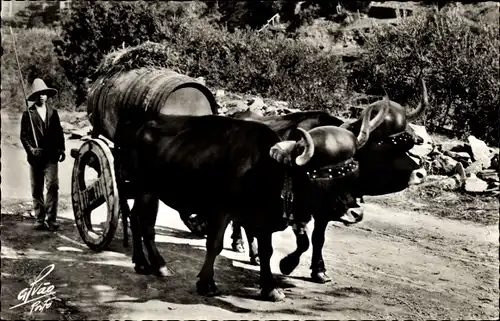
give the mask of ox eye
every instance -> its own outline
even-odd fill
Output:
[[[421,172],[417,172],[416,175],[417,178],[422,179],[424,177],[422,173]]]

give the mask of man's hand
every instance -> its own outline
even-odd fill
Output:
[[[37,157],[41,157],[42,155],[43,149],[39,148],[34,148],[32,152],[33,156]]]
[[[65,159],[65,155],[64,151],[61,151],[60,153],[59,162],[63,162]]]

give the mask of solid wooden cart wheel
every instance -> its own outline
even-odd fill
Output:
[[[89,140],[82,144],[75,159],[72,177],[72,201],[76,224],[81,237],[85,244],[91,249],[95,251],[101,251],[109,245],[115,234],[118,224],[120,213],[119,197],[114,167],[114,160],[110,147],[102,140],[98,138]],[[101,233],[96,232],[91,221],[91,212],[106,202],[107,205],[107,218]],[[93,168],[97,173],[97,179],[86,187],[85,178],[85,170],[86,166]]]

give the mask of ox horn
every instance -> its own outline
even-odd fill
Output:
[[[314,154],[314,144],[313,140],[311,136],[308,132],[301,128],[297,127],[297,128],[302,135],[303,136],[302,138],[297,144],[304,147],[304,149],[303,153],[296,158],[295,161],[298,166],[302,166],[309,162],[312,157]]]
[[[295,165],[302,166],[309,162],[312,157],[314,153],[314,144],[313,140],[311,136],[308,132],[301,128],[297,128],[300,133],[302,137],[299,142],[292,140],[288,140],[280,142],[271,147],[269,154],[272,158],[279,162],[287,165],[291,165],[292,161],[292,156],[297,149],[301,147],[303,148],[303,153],[295,158]]]
[[[363,111],[362,116],[363,118],[361,126],[360,131],[357,138],[357,148],[359,149],[365,145],[368,140],[370,132],[379,126],[383,122],[385,117],[389,111],[390,105],[390,101],[388,96],[386,92],[383,101],[385,102],[382,107],[374,118],[370,122],[370,118],[374,107],[380,104],[379,102],[372,103]]]
[[[420,77],[421,85],[421,100],[415,110],[406,114],[407,121],[410,122],[415,120],[420,117],[428,106],[428,98],[427,89],[423,77]]]

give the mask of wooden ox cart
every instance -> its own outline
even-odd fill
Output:
[[[121,117],[133,117],[127,121],[143,122],[158,114],[196,115],[217,114],[217,105],[214,97],[208,88],[191,78],[164,68],[140,68],[126,71],[117,71],[100,76],[90,87],[87,100],[87,111],[92,127],[91,138],[83,143],[80,148],[71,150],[71,156],[75,159],[72,176],[72,203],[77,227],[81,237],[90,249],[100,251],[107,247],[113,239],[117,229],[120,216],[122,216],[124,235],[124,246],[127,246],[127,223],[128,209],[127,200],[132,198],[130,191],[130,183],[123,165],[117,159],[117,149],[113,143],[118,138],[117,127]],[[98,227],[92,224],[91,213],[105,203],[107,207],[107,218],[98,234]],[[93,168],[97,174],[97,178],[91,183],[86,183],[86,171],[88,167]]]

